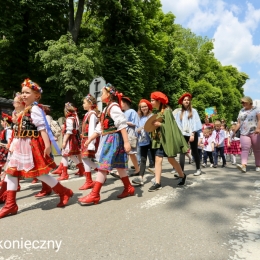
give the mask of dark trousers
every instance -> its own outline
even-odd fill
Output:
[[[141,163],[140,164],[140,176],[144,176],[145,171],[146,167],[147,156],[148,154],[148,150],[150,150],[152,159],[155,163],[155,158],[154,153],[152,148],[151,150],[151,144],[148,145],[144,146],[140,146]]]
[[[154,155],[154,154],[151,150],[153,149],[149,149],[148,152],[149,166],[150,167],[154,168],[155,164],[154,158],[155,160]]]
[[[204,151],[203,157],[203,161],[206,165],[207,163],[207,159],[209,158],[211,164],[214,164],[213,159],[213,152],[208,151]]]
[[[220,157],[222,158],[222,164],[225,165],[226,165],[226,161],[224,153],[224,146],[222,147],[215,147],[214,156],[214,164],[217,165],[218,163],[218,153],[220,153]]]
[[[190,146],[193,157],[196,164],[196,169],[200,169],[200,159],[198,151],[198,136],[197,132],[195,132],[194,137],[194,141],[192,142],[190,142]],[[185,154],[180,154],[180,165],[183,171],[184,171],[185,158]],[[185,139],[188,144],[189,141],[189,136],[184,136]]]

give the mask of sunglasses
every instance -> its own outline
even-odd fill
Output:
[[[245,104],[247,102],[241,101],[241,104]]]

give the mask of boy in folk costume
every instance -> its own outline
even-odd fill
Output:
[[[79,176],[83,176],[84,172],[85,172],[83,164],[81,160],[80,140],[79,127],[79,121],[76,108],[73,104],[69,102],[65,104],[64,112],[66,119],[64,123],[63,132],[62,157],[59,167],[52,173],[62,175],[57,180],[66,180],[69,178],[68,171],[68,157],[70,157],[79,169]]]
[[[189,148],[183,136],[176,123],[171,110],[167,105],[168,103],[168,97],[162,92],[157,91],[152,93],[151,94],[151,103],[154,108],[159,111],[157,118],[152,124],[157,127],[152,133],[152,148],[154,149],[155,157],[155,181],[154,185],[150,187],[148,191],[152,192],[161,189],[161,179],[162,165],[163,157],[168,157],[169,162],[179,174],[178,186],[185,185],[186,180],[186,176],[183,172],[179,163],[175,159],[178,153],[186,154]]]
[[[83,103],[83,108],[88,111],[85,115],[83,119],[82,128],[81,152],[82,160],[84,165],[86,180],[83,186],[80,187],[79,190],[84,190],[89,189],[94,187],[94,182],[92,181],[91,172],[91,166],[94,170],[98,166],[91,160],[95,158],[95,156],[99,142],[99,138],[96,138],[98,139],[92,141],[88,146],[85,146],[85,143],[88,139],[93,134],[98,122],[97,111],[97,102],[95,98],[90,94],[89,94],[84,98]]]
[[[127,128],[126,118],[120,107],[121,96],[112,85],[108,83],[102,90],[102,94],[101,98],[102,102],[107,104],[107,106],[103,111],[101,118],[101,121],[97,126],[93,135],[89,137],[85,144],[86,147],[95,139],[99,136],[102,135],[96,156],[98,167],[98,171],[96,181],[91,193],[84,197],[78,199],[81,204],[99,203],[100,198],[100,191],[106,179],[107,174],[114,168],[116,168],[124,185],[124,192],[116,197],[123,198],[134,195],[135,191],[134,187],[130,183],[126,170],[127,166],[127,154],[131,149],[128,139],[126,128]]]
[[[7,197],[6,202],[0,213],[0,219],[8,215],[12,215],[17,214],[18,208],[16,201],[16,193],[19,177],[30,178],[36,177],[41,181],[50,186],[56,194],[57,193],[60,197],[60,202],[56,207],[63,207],[68,203],[69,198],[73,196],[73,192],[63,186],[54,178],[48,174],[50,170],[56,167],[55,162],[51,159],[50,154],[51,149],[49,137],[46,131],[45,117],[44,113],[37,104],[40,99],[42,91],[38,84],[34,83],[30,79],[26,79],[22,84],[22,97],[25,104],[25,109],[19,117],[18,120],[18,129],[15,135],[17,139],[16,143],[10,148],[12,153],[9,160],[6,172],[7,190]]]

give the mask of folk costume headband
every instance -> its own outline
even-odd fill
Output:
[[[97,102],[95,98],[90,94],[88,94],[85,98],[90,104],[91,102],[91,107],[94,108],[98,107],[97,106]]]
[[[168,104],[168,97],[163,93],[159,91],[157,91],[152,93],[151,94],[151,99],[157,100],[161,102],[161,103],[165,105]]]
[[[35,91],[39,93],[42,93],[43,91],[41,87],[39,85],[28,78],[26,79],[25,79],[23,83],[21,85],[22,87],[26,87],[30,88]]]
[[[9,115],[2,112],[2,119],[8,123],[11,124],[12,122],[12,116]]]
[[[152,110],[152,105],[149,101],[145,99],[141,99],[139,103],[139,107],[141,103],[146,103],[148,107],[149,110]]]
[[[123,95],[123,94],[118,92],[112,84],[108,83],[107,83],[104,88],[112,95],[116,96],[117,98],[118,96],[118,102],[121,109],[121,102]]]

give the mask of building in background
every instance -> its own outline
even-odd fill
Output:
[[[260,110],[260,100],[253,100],[253,105],[259,108]]]

